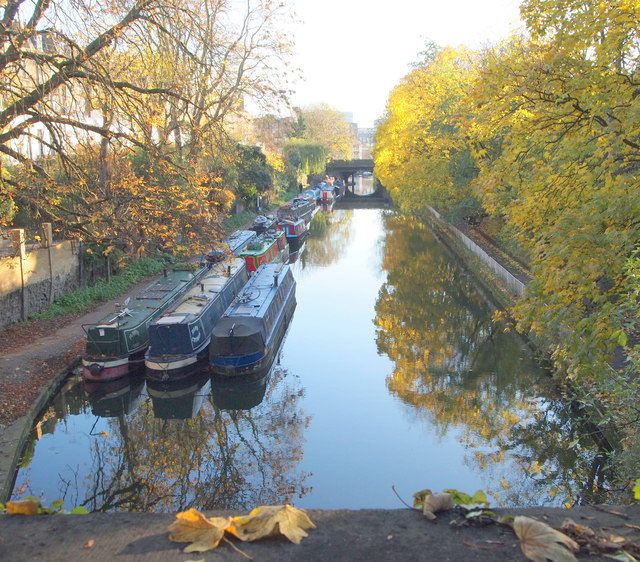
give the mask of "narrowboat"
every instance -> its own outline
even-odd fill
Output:
[[[269,215],[258,215],[254,220],[250,228],[250,230],[260,234],[269,230],[275,228],[277,221],[276,217]]]
[[[307,196],[311,198],[317,203],[320,198],[321,190],[320,186],[316,185],[316,186],[307,189],[302,192],[302,196]]]
[[[284,262],[288,258],[289,250],[286,237],[283,231],[271,229],[257,236],[256,240],[248,245],[245,249],[239,252],[238,256],[244,259],[248,272],[254,272],[262,265],[273,262]]]
[[[301,218],[296,219],[280,219],[278,222],[278,229],[284,232],[288,243],[290,252],[299,249],[302,244],[307,238],[309,234],[309,226],[305,220]]]
[[[259,268],[230,306],[214,328],[210,348],[210,362],[214,375],[229,376],[245,375],[270,368],[276,356],[296,306],[295,291],[296,284],[290,266],[286,264],[267,264]]]
[[[129,372],[130,364],[144,361],[144,353],[149,345],[148,325],[177,299],[192,287],[206,272],[206,268],[200,268],[194,271],[190,269],[165,271],[164,275],[147,286],[132,299],[128,298],[121,304],[116,303],[114,312],[110,313],[94,324],[86,324],[82,326],[87,336],[85,351],[82,359],[84,379],[94,381],[105,381],[124,376]]]
[[[295,197],[289,202],[279,207],[277,213],[278,220],[286,219],[293,220],[300,218],[304,219],[308,224],[311,220],[316,207],[316,202],[312,197],[305,195],[303,196]]]
[[[257,232],[250,230],[238,230],[231,234],[215,247],[206,254],[201,261],[202,266],[205,261],[207,265],[223,261],[232,255],[236,255],[257,237]]]
[[[320,200],[320,204],[324,205],[328,205],[334,203],[336,198],[335,193],[333,186],[327,184],[323,184],[322,187]]]
[[[249,276],[244,259],[235,257],[211,265],[207,272],[194,286],[151,322],[148,329],[149,335],[149,347],[145,354],[146,377],[150,379],[166,381],[185,377],[192,373],[199,363],[206,360],[208,356],[208,347],[213,327],[248,280]]]

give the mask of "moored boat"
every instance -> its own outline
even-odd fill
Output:
[[[213,264],[224,260],[233,255],[236,255],[250,243],[256,239],[258,233],[253,230],[238,230],[235,231],[209,251],[201,262],[206,262],[206,264]]]
[[[336,197],[335,196],[335,192],[333,186],[328,184],[324,183],[321,186],[321,194],[319,202],[323,205],[329,205],[335,202]]]
[[[254,220],[250,228],[250,229],[258,234],[268,231],[270,229],[275,228],[277,221],[276,217],[269,215],[258,215]]]
[[[289,250],[285,233],[278,230],[272,229],[259,235],[254,242],[250,243],[245,249],[237,254],[244,259],[248,271],[253,272],[257,270],[260,266],[273,262],[284,262],[288,258]]]
[[[210,362],[214,374],[228,376],[242,375],[270,368],[274,360],[296,306],[295,291],[296,284],[289,264],[268,264],[263,266],[254,274],[214,328],[210,348]]]
[[[302,244],[307,238],[309,234],[309,226],[305,220],[301,218],[296,219],[280,219],[278,222],[278,228],[285,233],[289,247],[290,252],[299,249]]]
[[[317,203],[320,198],[321,190],[320,186],[316,185],[303,191],[302,194],[303,196],[307,195],[311,198]]]
[[[211,265],[206,274],[187,292],[150,323],[148,330],[149,334],[149,347],[145,354],[146,375],[148,379],[167,380],[185,377],[192,373],[199,363],[208,357],[208,347],[213,327],[249,278],[244,258],[234,257]]]
[[[316,208],[316,201],[310,196],[305,194],[305,195],[293,198],[291,201],[279,207],[277,213],[278,220],[286,219],[293,220],[300,218],[304,219],[307,223],[311,221],[313,213]]]
[[[82,359],[84,379],[95,381],[105,381],[124,376],[129,372],[130,364],[143,361],[143,355],[149,344],[148,325],[178,298],[192,287],[206,272],[205,267],[194,271],[190,269],[166,271],[164,275],[147,286],[132,299],[126,299],[122,305],[116,303],[114,312],[107,315],[94,324],[86,324],[82,326],[87,335],[85,351]]]

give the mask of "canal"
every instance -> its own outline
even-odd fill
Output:
[[[190,507],[243,509],[288,501],[303,508],[403,508],[397,494],[409,504],[414,491],[455,489],[471,494],[481,488],[496,506],[554,505],[603,500],[596,493],[603,483],[604,456],[585,428],[572,425],[572,409],[560,398],[523,340],[492,323],[492,308],[473,280],[424,225],[379,209],[319,211],[312,223],[312,235],[292,266],[297,283],[297,307],[275,366],[263,380],[221,383],[204,371],[179,386],[153,386],[139,373],[107,385],[88,386],[72,376],[36,423],[16,477],[13,499],[33,494],[48,504],[61,497],[67,510],[81,505],[90,510],[173,511]]]

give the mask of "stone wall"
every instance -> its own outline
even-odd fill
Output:
[[[79,286],[79,257],[70,241],[54,243],[47,247],[28,250],[23,245],[22,250],[17,245],[12,256],[0,258],[0,310],[4,311],[0,318],[0,328],[27,317],[46,308],[54,300]]]
[[[495,276],[501,280],[508,291],[516,297],[520,297],[524,294],[525,284],[518,279],[499,263],[485,252],[485,250],[479,246],[458,229],[451,225],[442,221],[440,214],[433,208],[429,208],[432,214],[477,257],[490,269]]]

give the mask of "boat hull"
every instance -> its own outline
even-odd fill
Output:
[[[85,352],[82,359],[84,378],[93,381],[106,381],[127,375],[130,364],[143,360],[143,356],[149,344],[149,336],[148,329],[149,323],[157,317],[205,274],[205,268],[194,271],[177,271],[169,272],[143,289],[130,303],[126,301],[124,305],[116,305],[116,310],[96,323],[82,325],[87,335]]]
[[[150,345],[145,355],[146,375],[148,379],[160,381],[183,378],[192,374],[198,363],[207,358],[211,333],[215,325],[226,309],[250,278],[242,257],[233,259],[213,265],[207,274],[201,278],[199,284],[195,286],[169,308],[149,326]]]
[[[263,349],[254,352],[237,355],[220,355],[212,345],[210,351],[210,363],[213,374],[224,377],[231,377],[248,375],[270,369],[277,354],[296,307],[295,291],[292,289],[281,309],[275,322],[275,326]]]

